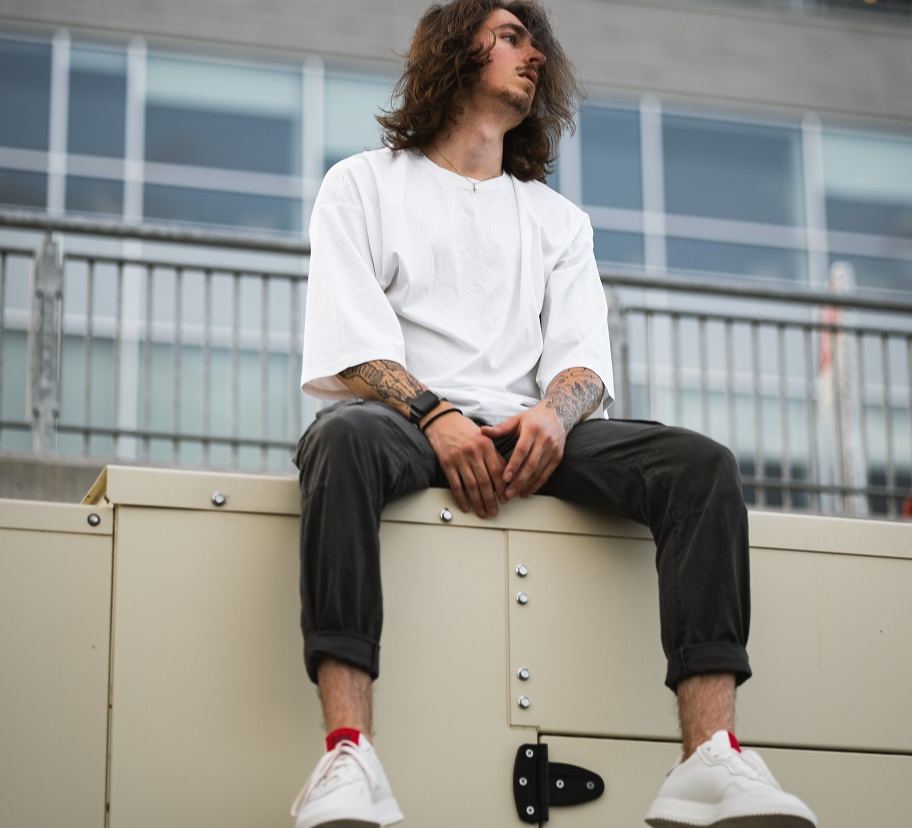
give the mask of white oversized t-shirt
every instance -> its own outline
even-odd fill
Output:
[[[392,360],[404,366],[416,378],[471,416],[494,423],[537,404],[556,374],[572,366],[591,369],[604,381],[607,403],[614,397],[605,299],[593,254],[591,226],[587,214],[540,182],[521,182],[506,174],[473,186],[468,180],[436,165],[418,152],[382,150],[365,152],[340,162],[327,173],[316,200],[310,224],[311,255],[304,332],[302,389],[321,398],[342,399],[353,395],[335,376],[346,368],[373,360]]]

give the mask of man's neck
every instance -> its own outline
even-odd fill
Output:
[[[425,154],[437,165],[466,178],[471,178],[483,181],[500,175],[503,171],[503,135],[481,135],[476,131],[455,130],[450,133],[440,133],[425,150]]]
[[[424,148],[427,156],[435,163],[464,177],[480,180],[485,180],[499,176],[503,170],[503,149],[504,131],[499,128],[487,125],[481,120],[474,122],[466,112],[461,119],[461,123],[452,125],[449,131],[443,131],[437,135],[430,145]]]

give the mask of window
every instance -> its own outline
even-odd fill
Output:
[[[0,38],[0,142],[2,146],[39,150],[48,149],[49,129],[51,63],[51,45],[47,43]]]
[[[0,205],[5,206],[35,208],[42,209],[46,207],[47,193],[47,176],[43,173],[37,173],[18,170],[0,169]]]
[[[785,225],[800,225],[804,223],[800,131],[792,129],[673,115],[666,115],[663,120],[663,135],[665,190],[665,208],[668,213],[749,222]]]
[[[679,238],[668,238],[667,243],[668,268],[674,271],[692,271],[728,275],[736,277],[745,276],[803,283],[807,282],[807,259],[804,252],[773,247]]]
[[[823,137],[823,150],[827,224],[830,230],[907,238],[912,238],[912,139],[906,137],[833,131],[825,131]]]
[[[166,221],[180,221],[213,225],[238,226],[260,230],[296,232],[301,229],[300,202],[295,199],[240,193],[151,184],[146,184],[144,191],[144,214],[147,219]]]
[[[591,106],[584,109],[580,126],[580,137],[582,148],[582,198],[585,205],[601,206],[635,210],[642,210],[642,193],[639,112],[635,110],[614,109],[601,106]]]
[[[158,54],[148,58],[145,148],[147,161],[282,175],[299,175],[301,168],[301,70],[237,62],[226,62]]]
[[[380,128],[374,117],[389,107],[393,83],[392,79],[334,72],[329,72],[325,78],[325,108],[324,167],[327,171],[332,165],[343,159],[366,149],[381,147]]]
[[[120,158],[124,156],[126,111],[126,56],[124,50],[75,46],[71,49],[68,116],[68,149],[70,153]]]

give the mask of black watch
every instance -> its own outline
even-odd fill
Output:
[[[426,390],[410,401],[409,408],[409,417],[412,424],[418,427],[421,420],[437,407],[441,401],[440,397],[430,390]]]

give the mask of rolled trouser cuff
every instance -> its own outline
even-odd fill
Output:
[[[735,675],[736,685],[742,685],[752,674],[746,649],[738,644],[726,642],[717,642],[688,646],[674,651],[668,658],[665,685],[674,691],[680,681],[698,675],[730,673]]]
[[[360,636],[342,632],[309,632],[305,638],[304,657],[307,674],[313,683],[317,684],[317,669],[320,661],[324,658],[329,657],[348,664],[369,674],[373,681],[379,677],[379,643]]]

